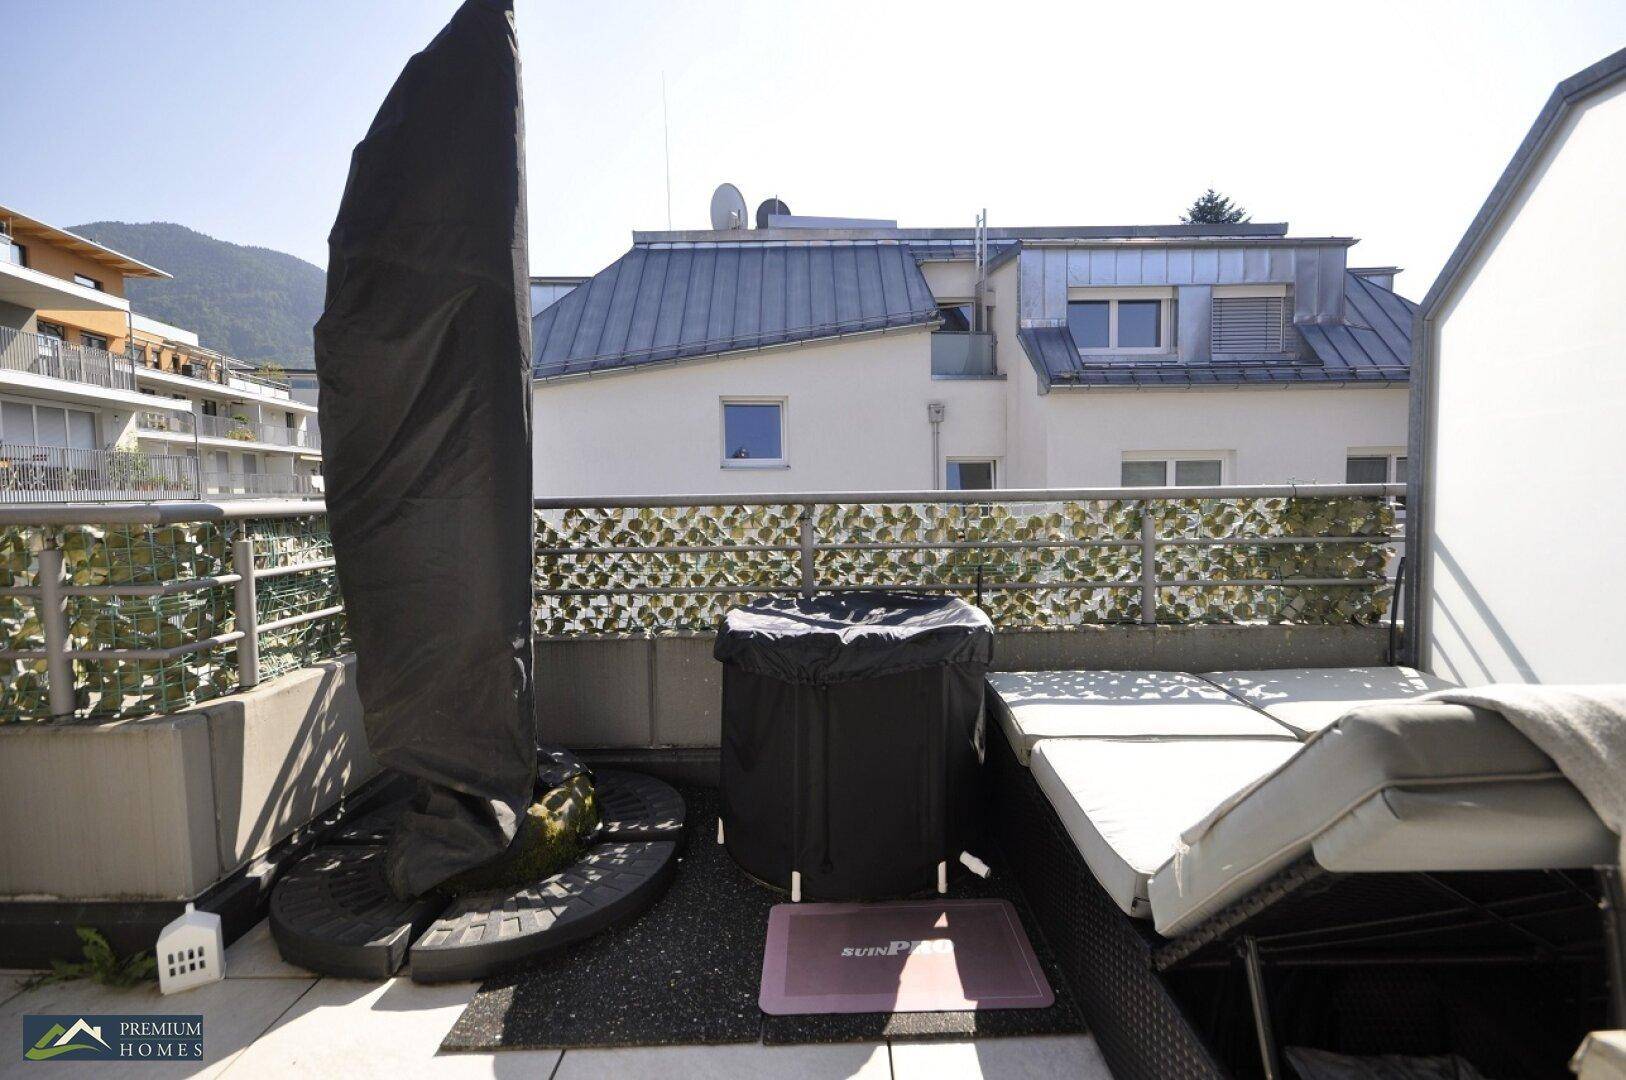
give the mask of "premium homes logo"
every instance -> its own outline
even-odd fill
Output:
[[[116,1061],[201,1060],[203,1056],[203,1023],[201,1015],[104,1015],[84,1016],[62,1015],[25,1015],[23,1027],[23,1058],[29,1061],[65,1060]]]

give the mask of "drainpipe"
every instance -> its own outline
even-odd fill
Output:
[[[941,427],[946,411],[945,404],[941,402],[927,402],[928,421],[931,427],[931,446],[932,490],[942,490],[944,482],[941,461]]]

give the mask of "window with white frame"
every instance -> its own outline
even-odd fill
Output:
[[[726,468],[785,467],[788,463],[785,442],[785,422],[786,400],[769,398],[724,398],[721,403],[722,466]]]
[[[1345,482],[1353,484],[1386,483],[1404,483],[1407,479],[1407,459],[1405,450],[1393,449],[1374,449],[1370,450],[1350,450],[1346,459],[1346,471]]]
[[[1120,484],[1125,487],[1217,486],[1225,482],[1225,456],[1217,453],[1183,453],[1179,454],[1137,453],[1124,457],[1121,463]]]
[[[1070,292],[1067,308],[1068,328],[1080,352],[1157,353],[1169,351],[1172,341],[1171,311],[1172,297],[1167,289],[1139,289],[1127,291],[1075,290]]]
[[[991,459],[950,459],[946,464],[946,490],[993,490],[996,486],[996,462]]]

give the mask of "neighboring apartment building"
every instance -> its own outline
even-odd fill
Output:
[[[314,428],[315,405],[295,400],[287,387],[249,375],[237,361],[201,346],[195,333],[132,312],[123,292],[126,277],[166,278],[162,270],[0,205],[0,501],[319,494],[320,442]]]
[[[920,230],[776,215],[761,228],[636,234],[629,253],[534,316],[534,475],[538,494],[567,495],[956,488],[1026,488],[1369,481],[1403,478],[1412,305],[1392,291],[1394,268],[1348,269],[1349,237],[1288,237],[1285,224]]]

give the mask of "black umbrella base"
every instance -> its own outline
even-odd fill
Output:
[[[686,811],[682,796],[659,779],[619,770],[603,770],[594,777],[602,821],[588,852],[574,864],[534,885],[488,890],[451,900],[435,894],[403,902],[390,896],[382,871],[384,851],[404,804],[384,807],[340,828],[286,873],[273,891],[270,908],[271,931],[284,960],[324,975],[378,979],[393,976],[410,957],[413,980],[424,982],[476,979],[545,955],[640,914],[663,894],[674,872]]]
[[[391,977],[404,961],[411,944],[445,906],[444,898],[428,897],[402,901],[391,896],[383,872],[384,846],[319,847],[294,865],[275,886],[270,901],[270,930],[285,961],[330,976],[375,979]]]
[[[476,979],[547,955],[643,912],[664,893],[676,869],[676,845],[668,840],[598,844],[572,866],[532,887],[486,891],[459,898],[421,935],[411,949],[411,978],[423,983]]]
[[[662,840],[682,844],[686,809],[682,796],[668,784],[649,775],[621,770],[602,769],[594,771],[594,785],[601,821],[597,838],[625,840]]]

